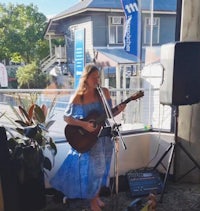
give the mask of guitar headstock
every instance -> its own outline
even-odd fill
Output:
[[[130,97],[121,103],[123,103],[125,104],[133,100],[136,100],[144,96],[144,91],[139,91],[135,93]]]
[[[132,99],[130,100],[135,100],[140,98],[144,96],[144,91],[141,90],[135,93],[130,97]]]

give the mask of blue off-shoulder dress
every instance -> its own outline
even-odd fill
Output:
[[[75,198],[90,199],[96,196],[100,190],[101,186],[108,186],[109,182],[109,176],[111,161],[114,145],[113,141],[110,136],[105,136],[97,138],[99,139],[94,146],[88,152],[84,153],[78,153],[75,149],[71,148],[66,158],[61,166],[58,170],[54,177],[49,181],[52,187],[60,191],[68,198]],[[86,118],[91,111],[95,110],[100,114],[104,113],[104,109],[101,102],[95,102],[93,103],[85,104],[81,105],[77,104],[70,104],[66,110],[64,115],[79,119]],[[107,101],[111,107],[111,100]]]

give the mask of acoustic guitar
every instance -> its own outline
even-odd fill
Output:
[[[81,153],[83,153],[89,151],[96,142],[98,140],[98,136],[100,133],[105,121],[107,118],[106,114],[99,115],[98,111],[93,111],[89,113],[89,115],[85,118],[81,120],[86,121],[92,122],[95,128],[95,132],[90,132],[81,127],[67,124],[64,131],[65,135],[66,138],[69,144],[76,150]],[[136,100],[144,96],[144,92],[143,91],[139,91],[134,94],[130,97],[124,101],[119,104],[126,104],[133,100]],[[111,109],[112,113],[113,113],[117,110],[117,106]]]

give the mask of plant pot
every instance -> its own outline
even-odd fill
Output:
[[[37,178],[33,178],[28,180],[22,184],[19,185],[20,203],[20,210],[23,211],[32,211],[39,210],[45,207],[46,205],[45,191],[44,178],[43,172],[42,171],[40,177]]]
[[[23,148],[23,160],[21,160],[20,165],[20,170],[18,173],[19,184],[20,206],[20,210],[23,211],[31,211],[38,210],[44,208],[46,204],[45,193],[45,186],[44,177],[43,164],[44,158],[43,153],[41,149],[30,147],[32,146],[28,146]]]

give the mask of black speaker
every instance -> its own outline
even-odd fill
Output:
[[[163,78],[162,83],[160,89],[160,103],[168,105],[189,105],[197,103],[200,101],[200,42],[191,42],[193,41],[188,42],[182,42],[168,43],[161,46],[161,54],[160,61],[163,68]]]

